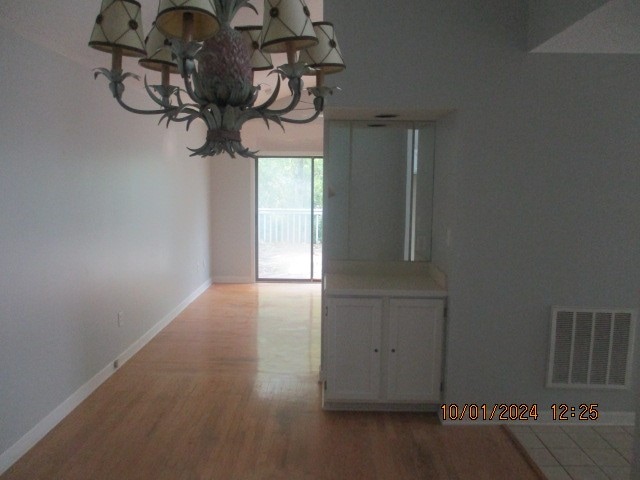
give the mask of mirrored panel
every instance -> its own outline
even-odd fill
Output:
[[[327,126],[327,143],[325,165],[325,232],[324,255],[329,260],[406,261],[429,261],[431,253],[431,238],[433,191],[434,145],[435,129],[432,123],[378,123],[330,121]]]

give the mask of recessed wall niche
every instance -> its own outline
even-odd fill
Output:
[[[434,123],[384,122],[376,118],[375,122],[335,120],[326,122],[325,166],[324,179],[325,184],[323,256],[325,260],[399,261],[429,261],[431,256],[431,235],[433,211],[433,184],[435,127]]]

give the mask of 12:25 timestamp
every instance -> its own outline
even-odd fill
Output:
[[[599,415],[598,408],[598,404],[588,404],[584,403],[577,406],[567,405],[569,404],[560,403],[560,404],[551,404],[552,418],[553,421],[567,421],[571,419],[576,419],[582,421],[594,421],[598,419]]]

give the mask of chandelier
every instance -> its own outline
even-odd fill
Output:
[[[192,155],[213,156],[225,152],[232,156],[256,157],[256,153],[243,146],[240,134],[241,127],[247,120],[262,119],[267,124],[274,122],[284,128],[283,123],[307,123],[316,119],[323,111],[325,99],[334,89],[323,84],[325,75],[342,71],[346,67],[335,37],[333,25],[327,22],[312,22],[305,0],[265,0],[263,25],[231,27],[232,20],[241,8],[249,8],[258,13],[249,0],[160,0],[156,19],[145,41],[141,21],[141,4],[134,0],[102,0],[101,10],[96,19],[89,46],[112,55],[111,69],[97,68],[94,76],[104,75],[108,79],[111,92],[118,103],[131,113],[160,116],[160,122],[184,122],[187,130],[194,120],[204,121],[207,128],[206,142],[200,147],[192,150]],[[161,73],[161,84],[151,85],[144,79],[145,90],[155,104],[153,109],[144,110],[132,107],[123,101],[124,80],[130,77],[140,80],[138,76],[122,70],[122,56],[141,57],[138,65]],[[302,78],[306,75],[316,75],[316,86],[306,89],[313,98],[313,108],[306,118],[288,117],[300,103],[304,90]],[[254,71],[269,70],[278,77],[272,93],[264,103],[256,104],[261,86],[254,86]],[[285,79],[292,95],[287,105],[279,108],[274,107]],[[274,69],[271,59],[271,53],[286,53],[287,63]],[[180,74],[182,87],[170,84],[171,74]]]

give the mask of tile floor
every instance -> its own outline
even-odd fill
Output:
[[[516,438],[539,467],[549,480],[630,480],[630,463],[632,458],[634,426],[511,426],[510,429]]]

